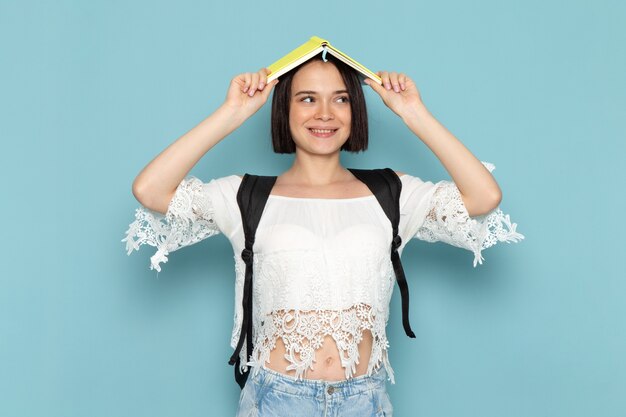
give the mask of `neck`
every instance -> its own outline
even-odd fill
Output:
[[[329,155],[316,155],[300,153],[296,152],[296,157],[293,164],[289,170],[285,171],[282,176],[291,183],[314,186],[321,186],[345,180],[349,173],[346,168],[341,165],[339,152]]]

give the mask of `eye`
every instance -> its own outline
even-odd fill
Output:
[[[309,96],[305,96],[299,101],[304,102],[311,103],[314,98],[315,97]],[[349,97],[347,96],[340,96],[342,97],[338,97],[337,100],[341,100],[342,103],[346,103],[349,102]],[[311,100],[312,101],[307,101],[307,100]]]

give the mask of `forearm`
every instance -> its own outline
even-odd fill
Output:
[[[223,104],[213,113],[170,145],[145,166],[133,182],[133,193],[138,200],[147,207],[161,212],[165,212],[178,184],[183,180],[199,160],[212,148],[229,134],[238,128],[245,120],[233,110]]]
[[[438,158],[450,175],[460,192],[470,215],[484,214],[498,205],[502,196],[501,190],[489,170],[449,131],[423,106],[418,106],[410,115],[404,116],[403,120],[412,132],[420,138],[424,143]]]

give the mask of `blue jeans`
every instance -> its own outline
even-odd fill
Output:
[[[241,392],[238,406],[237,417],[370,417],[392,417],[393,408],[386,390],[386,384],[387,374],[383,367],[373,373],[372,376],[362,375],[342,381],[335,381],[313,380],[309,379],[297,380],[293,377],[262,367],[256,375],[250,374],[246,384]]]

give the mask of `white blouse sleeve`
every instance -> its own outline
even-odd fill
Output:
[[[429,242],[442,242],[472,251],[474,255],[473,267],[484,260],[481,251],[496,244],[500,241],[509,243],[521,240],[525,237],[516,231],[517,224],[511,222],[509,215],[503,213],[498,206],[488,213],[483,215],[470,217],[455,183],[451,181],[441,181],[435,184],[431,182],[424,182],[416,177],[409,177],[405,179],[403,175],[403,183],[408,185],[407,193],[413,191],[413,196],[404,197],[405,203],[403,208],[401,199],[401,216],[404,211],[409,218],[407,229],[410,237]],[[490,172],[496,168],[493,164],[481,161]]]
[[[218,225],[219,209],[223,206],[222,197],[218,181],[214,179],[206,184],[194,176],[187,176],[178,186],[165,214],[153,211],[143,206],[135,209],[135,221],[131,223],[122,242],[126,242],[127,255],[130,255],[134,250],[138,250],[141,245],[147,244],[157,248],[156,252],[150,259],[151,263],[150,269],[162,270],[158,263],[167,263],[167,254],[184,247],[189,246],[221,232]]]

